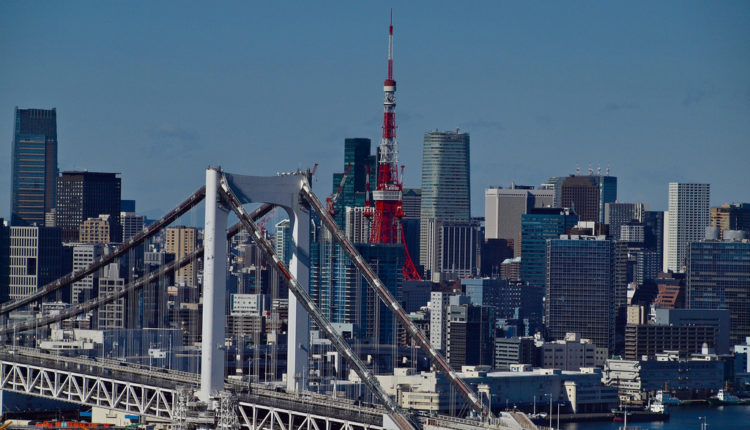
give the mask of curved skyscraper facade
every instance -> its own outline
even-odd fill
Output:
[[[425,133],[424,140],[422,166],[422,188],[420,238],[420,264],[424,266],[426,272],[431,272],[433,266],[438,265],[440,255],[440,224],[447,222],[452,223],[469,223],[471,218],[470,197],[470,141],[469,134],[456,131],[434,131]]]

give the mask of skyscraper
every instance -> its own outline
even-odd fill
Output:
[[[513,240],[516,253],[520,252],[521,217],[533,208],[552,207],[555,199],[555,192],[551,189],[536,189],[532,186],[520,186],[513,183],[510,188],[489,188],[485,190],[485,239],[500,239]]]
[[[746,337],[750,336],[750,242],[746,238],[737,240],[707,240],[690,243],[687,267],[687,297],[688,307],[694,309],[729,309],[730,315],[730,344],[734,345],[741,344]]]
[[[351,165],[347,179],[344,184],[342,191],[337,200],[334,206],[335,212],[334,218],[341,229],[345,228],[345,207],[362,207],[365,205],[367,176],[368,168],[370,173],[370,183],[372,187],[375,184],[377,171],[375,161],[375,155],[371,155],[371,143],[370,139],[364,138],[345,138],[344,159],[345,166]],[[332,192],[336,192],[342,180],[344,172],[333,174]]]
[[[623,203],[616,202],[612,203],[605,203],[605,212],[604,223],[609,225],[609,235],[615,239],[620,239],[620,227],[633,221],[642,222],[645,211],[645,205],[642,203]]]
[[[71,267],[71,253],[66,251],[61,244],[61,233],[58,228],[29,226],[25,227],[15,227],[10,228],[10,278],[9,299],[14,300],[19,299],[35,292],[39,288],[67,273]]]
[[[106,173],[82,171],[65,171],[57,180],[56,226],[62,229],[63,241],[67,242],[79,240],[79,232],[81,224],[89,218],[96,218],[100,215],[109,215],[110,225],[110,241],[119,243],[122,239],[122,229],[120,221],[121,181],[117,173]]]
[[[546,239],[557,239],[578,223],[578,217],[569,210],[557,208],[532,209],[531,212],[522,216],[521,263],[521,280],[537,286],[545,286],[546,272]]]
[[[165,247],[166,253],[174,254],[176,262],[177,261],[195,251],[197,242],[197,229],[194,227],[177,226],[167,228],[166,232]],[[175,272],[175,285],[196,286],[197,282],[197,271],[196,264],[192,262]]]
[[[546,299],[545,310],[549,337],[553,339],[564,339],[567,332],[577,333],[583,338],[590,339],[598,347],[614,350],[615,342],[617,315],[623,312],[626,302],[626,262],[627,256],[623,245],[616,241],[606,240],[604,236],[575,236],[571,235],[547,241]]]
[[[665,219],[665,229],[669,229],[665,235],[664,270],[681,271],[685,265],[690,243],[702,240],[705,234],[705,228],[709,225],[710,215],[709,203],[710,197],[710,184],[680,183],[669,183],[668,219]]]
[[[30,109],[15,108],[15,127],[13,143],[13,150],[11,218],[11,225],[30,225],[34,223],[42,227],[45,222],[45,214],[55,207],[55,196],[56,188],[55,179],[57,175],[57,147],[56,110]]]
[[[425,266],[425,276],[429,277],[432,269],[427,255],[441,248],[439,243],[435,240],[439,235],[430,234],[429,220],[464,223],[468,223],[471,217],[470,196],[470,141],[468,133],[435,131],[425,133],[424,138],[422,174],[421,224],[420,229],[420,264]]]
[[[718,207],[713,207],[710,209],[711,213],[711,225],[718,227],[722,230],[741,230],[750,231],[750,203],[735,203],[731,204],[725,204]]]
[[[617,178],[613,176],[604,176],[591,174],[584,176],[575,176],[571,175],[562,179],[561,190],[561,206],[567,208],[572,208],[578,216],[580,221],[594,221],[600,223],[604,223],[605,213],[605,204],[615,202],[617,198]]]

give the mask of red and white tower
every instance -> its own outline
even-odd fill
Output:
[[[371,192],[375,203],[370,239],[370,243],[392,244],[404,243],[404,235],[400,219],[404,216],[402,208],[402,185],[398,170],[398,147],[396,138],[395,103],[396,82],[393,78],[393,28],[391,15],[391,22],[389,28],[388,55],[388,71],[387,78],[384,83],[384,116],[382,130],[382,138],[379,148],[379,156],[377,170],[377,187]],[[421,279],[405,246],[404,278],[408,280],[416,280]]]

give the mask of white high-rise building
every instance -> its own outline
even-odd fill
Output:
[[[105,245],[100,243],[77,243],[73,245],[73,271],[79,271],[89,266],[101,257],[105,252]],[[94,287],[98,286],[99,278],[99,272],[87,276],[81,280],[73,283],[71,290],[71,303],[76,304],[85,302],[95,297],[95,291]]]
[[[671,182],[669,186],[669,193],[668,214],[665,214],[665,232],[664,269],[677,272],[683,270],[689,248],[689,243],[702,240],[705,234],[705,229],[710,223],[710,184],[681,183]]]
[[[450,293],[444,292],[438,292],[432,291],[429,304],[430,316],[430,343],[432,347],[443,352],[447,350],[446,339],[446,330],[447,308],[449,304]]]
[[[365,207],[346,207],[345,223],[345,232],[348,239],[353,243],[368,243],[370,235],[372,220],[371,218],[365,216]]]

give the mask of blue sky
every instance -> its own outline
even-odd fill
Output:
[[[608,166],[619,179],[619,201],[644,201],[654,209],[666,209],[668,181],[711,182],[713,204],[750,200],[750,3],[746,2],[478,2],[220,2],[3,2],[0,8],[0,216],[9,216],[10,162],[14,107],[58,108],[59,168],[122,172],[123,198],[137,199],[139,211],[157,217],[202,185],[206,165],[220,165],[231,172],[264,175],[320,164],[316,190],[324,198],[331,190],[331,172],[343,170],[343,138],[368,137],[378,144],[382,114],[382,84],[386,71],[388,9],[394,7],[398,138],[408,186],[420,186],[422,137],[425,130],[460,128],[471,133],[472,213],[483,215],[483,189],[490,185],[538,184],[550,177]]]

